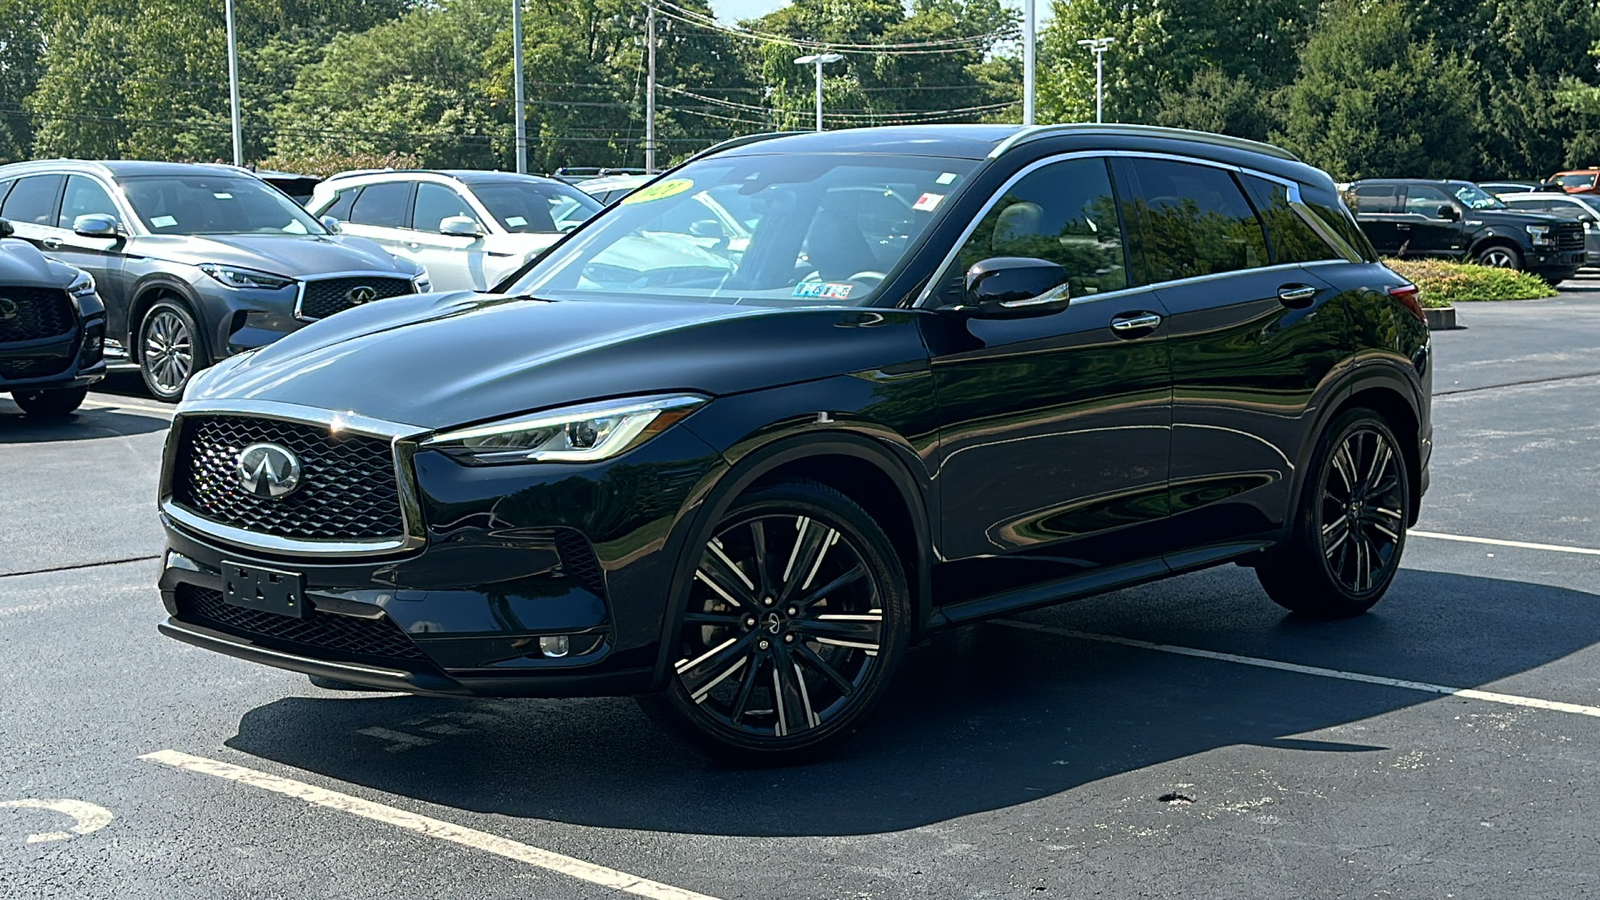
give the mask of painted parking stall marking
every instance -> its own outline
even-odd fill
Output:
[[[1219,661],[1327,678],[1372,684],[1423,692],[1600,718],[1600,708],[1576,704],[1350,672],[1174,645],[1170,645],[1015,620],[995,619],[994,624],[1088,641],[1113,644],[1171,654]]]
[[[1600,549],[1578,547],[1467,536],[1412,530],[1407,530],[1407,536],[1441,540],[1481,544],[1514,548],[1568,553],[1572,554],[1600,556]]]
[[[26,843],[32,844],[61,841],[98,831],[110,823],[114,817],[110,811],[98,805],[73,799],[27,799],[0,801],[0,808],[38,809],[52,811],[72,818],[75,822],[68,830],[32,833],[27,836]]]
[[[171,750],[164,750],[144,755],[139,758],[185,770],[237,782],[303,800],[310,804],[351,814],[499,856],[615,890],[654,900],[716,900],[706,895],[660,883],[484,832],[252,769]]]

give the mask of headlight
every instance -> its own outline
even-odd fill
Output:
[[[1532,244],[1536,246],[1545,246],[1554,243],[1554,239],[1551,232],[1551,227],[1547,225],[1529,225],[1524,227],[1529,236]]]
[[[706,402],[706,398],[694,395],[670,396],[613,400],[522,416],[494,423],[442,433],[424,441],[422,447],[441,451],[463,463],[474,465],[526,462],[592,462],[611,458],[652,438]]]
[[[431,291],[431,281],[425,270],[419,270],[412,278],[416,293],[427,293]]]
[[[92,275],[86,271],[80,270],[78,274],[67,288],[68,292],[77,297],[84,297],[95,293],[96,285]]]
[[[231,288],[276,290],[292,285],[294,280],[263,272],[208,263],[199,265],[200,270],[217,281]]]

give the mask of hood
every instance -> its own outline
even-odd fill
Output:
[[[51,288],[65,290],[78,275],[79,270],[72,266],[47,258],[32,245],[20,239],[0,239],[0,286]]]
[[[197,378],[186,395],[183,409],[227,409],[231,401],[268,400],[352,413],[433,430],[589,400],[677,391],[722,395],[927,359],[915,311],[818,307],[777,309],[693,302],[547,301],[466,293],[403,296],[345,311],[295,332],[261,350],[225,362]]]
[[[302,278],[344,272],[395,272],[409,278],[416,270],[412,263],[398,261],[374,242],[351,235],[244,234],[240,235],[146,236],[130,238],[126,245],[128,254],[193,265],[213,263],[258,270],[289,277]]]
[[[1540,213],[1509,209],[1486,209],[1482,210],[1464,210],[1465,220],[1480,222],[1487,225],[1498,225],[1517,226],[1551,224],[1575,221],[1570,217],[1563,217],[1546,213]]]

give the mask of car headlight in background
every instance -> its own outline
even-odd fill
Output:
[[[419,269],[412,279],[416,293],[427,293],[431,291],[431,281],[425,270]]]
[[[422,448],[440,451],[461,462],[476,465],[528,462],[594,462],[614,457],[654,437],[705,403],[707,398],[696,395],[674,395],[598,402],[527,415],[488,424],[442,433],[423,441]]]
[[[292,279],[258,271],[208,263],[199,265],[200,270],[215,280],[231,288],[246,289],[278,290],[294,283]]]
[[[69,293],[78,298],[86,297],[95,293],[96,289],[96,284],[91,274],[86,271],[80,270],[67,289]]]
[[[1529,236],[1531,243],[1535,246],[1548,246],[1554,243],[1551,227],[1547,225],[1526,225],[1525,229]]]

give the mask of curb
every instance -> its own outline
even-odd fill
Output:
[[[1450,330],[1458,328],[1456,316],[1456,311],[1454,307],[1446,307],[1442,308],[1424,308],[1424,312],[1428,328],[1432,330]]]

